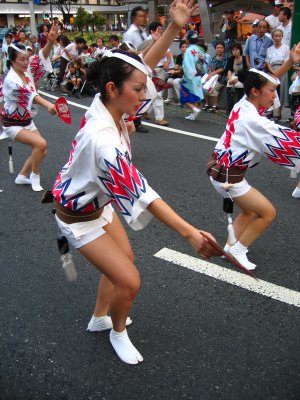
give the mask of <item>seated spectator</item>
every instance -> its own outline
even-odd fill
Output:
[[[98,57],[97,49],[97,45],[96,43],[92,43],[90,46],[90,57],[93,59],[97,59]]]
[[[283,43],[283,32],[278,28],[272,32],[272,38],[275,44],[267,49],[266,62],[267,68],[269,72],[273,74],[285,61],[289,59],[289,53],[290,51],[289,46]],[[286,72],[280,79],[280,85],[277,86],[277,93],[279,97],[281,105],[280,107],[276,108],[273,112],[274,121],[277,122],[281,119],[281,112],[282,106],[289,106],[288,85],[288,77]]]
[[[174,101],[174,93],[175,91],[177,101],[179,101],[180,97],[180,86],[182,79],[183,74],[183,70],[182,67],[184,54],[188,46],[185,40],[184,40],[179,43],[179,48],[181,52],[176,58],[176,63],[174,67],[175,68],[170,69],[168,72],[169,77],[167,81],[168,83],[173,85],[173,88],[168,89],[168,94],[167,99],[163,102],[167,103],[170,103]]]
[[[96,51],[98,57],[99,55],[101,58],[107,49],[104,45],[104,38],[102,37],[98,37],[98,39],[96,41],[97,48]]]
[[[229,115],[235,103],[239,101],[243,97],[244,93],[244,87],[243,83],[238,80],[238,74],[243,71],[247,71],[246,57],[242,55],[242,47],[240,43],[236,43],[232,45],[231,52],[232,56],[228,60],[226,71],[227,73],[227,83],[226,94],[227,100],[226,111],[228,115]]]
[[[110,35],[109,38],[110,49],[112,50],[114,49],[118,49],[120,44],[120,40],[118,36],[116,35]]]
[[[71,96],[74,94],[77,98],[80,98],[80,88],[82,81],[83,75],[80,68],[77,66],[79,65],[74,62],[70,62],[66,70],[66,88],[68,92],[68,95]]]
[[[89,47],[85,44],[82,48],[81,52],[79,57],[80,57],[81,60],[83,65],[86,64],[88,64],[88,60],[90,57]]]
[[[85,39],[81,37],[76,37],[75,40],[66,46],[62,48],[60,62],[60,75],[62,78],[65,74],[65,71],[68,63],[78,57],[79,53],[79,49],[83,49],[82,48],[86,43]],[[61,38],[61,43],[63,43],[62,36]]]
[[[207,79],[208,81],[213,75],[218,75],[218,80],[211,93],[205,93],[205,105],[203,109],[208,111],[215,112],[218,107],[218,99],[221,88],[225,86],[227,78],[226,67],[227,69],[227,58],[225,54],[225,46],[223,42],[216,42],[216,54],[212,59]],[[209,106],[209,97],[213,97],[213,106]]]

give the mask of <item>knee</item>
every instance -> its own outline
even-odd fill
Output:
[[[129,300],[133,301],[137,295],[139,291],[140,287],[140,276],[137,270],[136,272],[130,279],[127,283],[125,288],[123,288],[123,292],[126,298]]]
[[[264,219],[269,223],[267,224],[270,224],[275,220],[276,216],[276,209],[272,206],[270,206],[267,211],[265,217],[264,215]]]
[[[47,142],[44,138],[40,138],[35,147],[37,149],[44,154],[46,154],[47,150]]]

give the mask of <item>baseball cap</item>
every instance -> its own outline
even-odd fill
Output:
[[[283,6],[284,5],[281,0],[274,0],[273,5],[274,6]]]
[[[233,14],[236,12],[232,9],[228,9],[224,11],[224,14]]]
[[[260,20],[259,19],[255,19],[252,24],[252,26],[257,26]]]

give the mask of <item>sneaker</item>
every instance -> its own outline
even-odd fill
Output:
[[[167,104],[174,102],[174,99],[166,98],[168,99],[164,100],[164,103]]]
[[[136,127],[136,132],[144,133],[148,133],[148,129],[146,128],[141,124]]]
[[[292,193],[292,197],[295,198],[300,198],[300,187],[296,187]]]
[[[168,126],[169,124],[170,123],[166,120],[162,119],[163,120],[156,120],[156,124],[162,126]]]

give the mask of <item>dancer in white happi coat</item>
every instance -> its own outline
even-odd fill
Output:
[[[246,96],[235,105],[229,117],[225,131],[215,147],[213,155],[208,164],[208,171],[212,183],[216,190],[224,197],[231,197],[242,211],[236,218],[233,225],[236,243],[230,243],[228,238],[225,250],[232,254],[243,266],[250,270],[255,269],[256,265],[250,262],[247,257],[248,248],[263,232],[269,226],[276,216],[276,210],[269,200],[257,190],[249,185],[244,176],[248,168],[254,167],[263,158],[267,158],[275,163],[297,171],[300,171],[300,133],[292,129],[276,124],[260,114],[261,110],[272,106],[276,95],[276,87],[280,82],[278,78],[257,70],[252,68],[244,84]],[[289,69],[300,57],[300,43],[290,54],[290,59],[276,71],[279,77]]]
[[[96,302],[94,314],[88,326],[88,331],[102,331],[110,328],[110,341],[119,358],[126,363],[133,364],[143,361],[143,357],[131,342],[125,327],[132,321],[127,317],[140,286],[139,274],[134,264],[134,256],[126,232],[110,203],[115,203],[128,224],[135,230],[145,227],[153,216],[187,239],[198,254],[206,258],[216,253],[199,231],[177,215],[148,184],[146,179],[132,164],[129,138],[123,118],[124,114],[133,115],[136,109],[145,98],[145,90],[149,68],[154,69],[181,27],[187,22],[194,8],[189,0],[177,0],[171,5],[170,12],[172,21],[162,36],[145,55],[144,64],[138,56],[117,51],[89,65],[88,78],[97,82],[100,92],[87,112],[81,128],[75,138],[69,160],[58,176],[52,192],[55,200],[56,219],[60,229],[74,247],[78,248],[81,254],[102,272]]]
[[[46,154],[47,147],[47,143],[36,127],[32,119],[37,113],[37,105],[43,106],[52,114],[56,114],[55,105],[44,99],[37,93],[36,82],[47,72],[51,72],[51,64],[48,58],[54,42],[57,38],[57,28],[53,26],[48,35],[48,42],[38,54],[30,58],[24,46],[16,44],[10,45],[8,49],[9,61],[9,71],[4,81],[3,88],[3,107],[2,111],[3,121],[3,132],[11,139],[30,146],[32,150],[31,156],[25,162],[19,174],[15,180],[15,184],[31,184],[33,191],[39,191],[43,190],[40,184],[40,165]],[[30,172],[30,179],[26,178]]]

